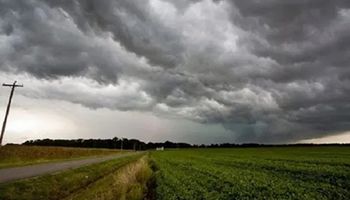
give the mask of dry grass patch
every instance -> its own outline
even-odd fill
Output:
[[[137,161],[129,164],[121,168],[117,171],[95,182],[85,189],[67,198],[68,199],[95,199],[106,200],[110,199],[127,200],[140,200],[145,198],[147,193],[147,183],[151,178],[153,173],[149,165],[149,160],[148,156],[144,156]]]
[[[152,171],[148,164],[148,159],[147,157],[143,157],[137,162],[129,165],[122,169],[117,176],[114,177],[116,182],[117,194],[118,199],[143,199],[144,196],[147,191],[147,181],[151,178],[152,174]]]
[[[69,160],[72,159],[83,158],[93,156],[109,155],[124,152],[124,151],[115,150],[107,149],[79,148],[59,147],[48,147],[36,146],[14,145],[10,145],[8,146],[4,146],[0,147],[0,168],[10,167],[17,166],[33,164],[55,161]]]

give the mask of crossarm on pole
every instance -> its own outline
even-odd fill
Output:
[[[15,87],[23,87],[23,83],[22,85],[16,84],[18,85],[14,84],[4,84],[6,83],[2,84],[2,86]]]

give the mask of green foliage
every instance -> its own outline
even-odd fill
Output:
[[[154,159],[159,170],[156,174],[157,185],[156,192],[157,199],[165,200],[198,199],[319,199],[350,199],[350,147],[272,147],[270,148],[245,148],[223,149],[202,149],[172,150],[161,152],[152,152],[152,158]]]
[[[58,199],[60,200],[77,192],[85,190],[89,185],[110,174],[113,173],[124,166],[139,159],[143,154],[136,154],[138,155],[129,156],[116,159],[71,170],[68,170],[58,173],[41,176],[34,178],[26,179],[4,184],[0,184],[0,199],[25,199],[27,200],[32,199],[39,200]]]
[[[123,151],[107,149],[80,148],[55,147],[43,147],[35,146],[13,145],[8,145],[0,147],[0,168],[26,165],[57,161],[76,159],[89,157],[93,156],[110,155],[125,152]]]

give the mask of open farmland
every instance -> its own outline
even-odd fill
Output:
[[[4,168],[8,167],[19,166],[42,163],[52,162],[75,159],[80,159],[89,157],[100,156],[104,156],[127,152],[129,151],[125,151],[106,149],[80,148],[58,147],[49,147],[35,146],[13,145],[8,145],[0,148],[0,168]]]
[[[228,149],[218,148],[166,149],[162,151],[139,152],[124,154],[113,159],[102,162],[30,178],[7,182],[0,184],[0,199],[119,199],[179,200],[196,199],[222,200],[241,199],[350,199],[350,146],[334,146],[310,147],[270,147],[248,148],[232,148]],[[94,149],[84,149],[89,150],[94,151]]]
[[[223,149],[197,149],[179,150],[157,151],[152,153],[152,157],[155,162],[158,169],[156,173],[157,186],[156,191],[157,199],[171,200],[174,199],[350,199],[350,147],[272,147],[270,148],[245,148]]]

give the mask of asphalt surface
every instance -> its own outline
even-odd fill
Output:
[[[113,155],[109,156],[97,157],[86,159],[77,160],[60,162],[41,164],[19,167],[0,169],[0,183],[3,183],[20,179],[28,178],[32,177],[46,174],[60,171],[62,170],[73,169],[81,167],[87,165],[101,162],[118,158],[134,155],[136,153],[124,153],[122,154]]]

